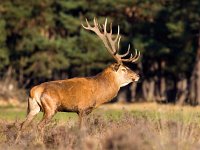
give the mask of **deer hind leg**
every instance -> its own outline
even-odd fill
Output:
[[[31,122],[34,118],[40,111],[40,107],[34,98],[29,98],[28,100],[28,104],[27,115],[26,120],[22,123],[19,131],[16,138],[15,143],[17,143],[20,137],[22,132]]]
[[[56,112],[56,107],[52,104],[47,102],[49,101],[47,99],[45,100],[40,101],[42,102],[42,107],[44,112],[42,120],[39,122],[38,127],[39,136],[39,140],[43,141],[44,133],[44,129],[47,124],[48,124],[55,114]]]

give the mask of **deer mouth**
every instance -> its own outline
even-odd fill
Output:
[[[139,81],[139,77],[135,78],[133,78],[132,81],[134,82],[135,80],[135,82]]]

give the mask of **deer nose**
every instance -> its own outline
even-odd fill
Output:
[[[140,77],[141,76],[137,75],[136,74],[135,81],[138,81]]]

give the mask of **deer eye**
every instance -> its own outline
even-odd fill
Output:
[[[126,72],[126,69],[124,68],[121,69],[123,70],[121,71]]]

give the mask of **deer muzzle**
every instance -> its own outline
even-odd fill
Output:
[[[135,82],[139,81],[140,76],[138,75],[134,76],[132,79],[134,83],[135,80]]]

